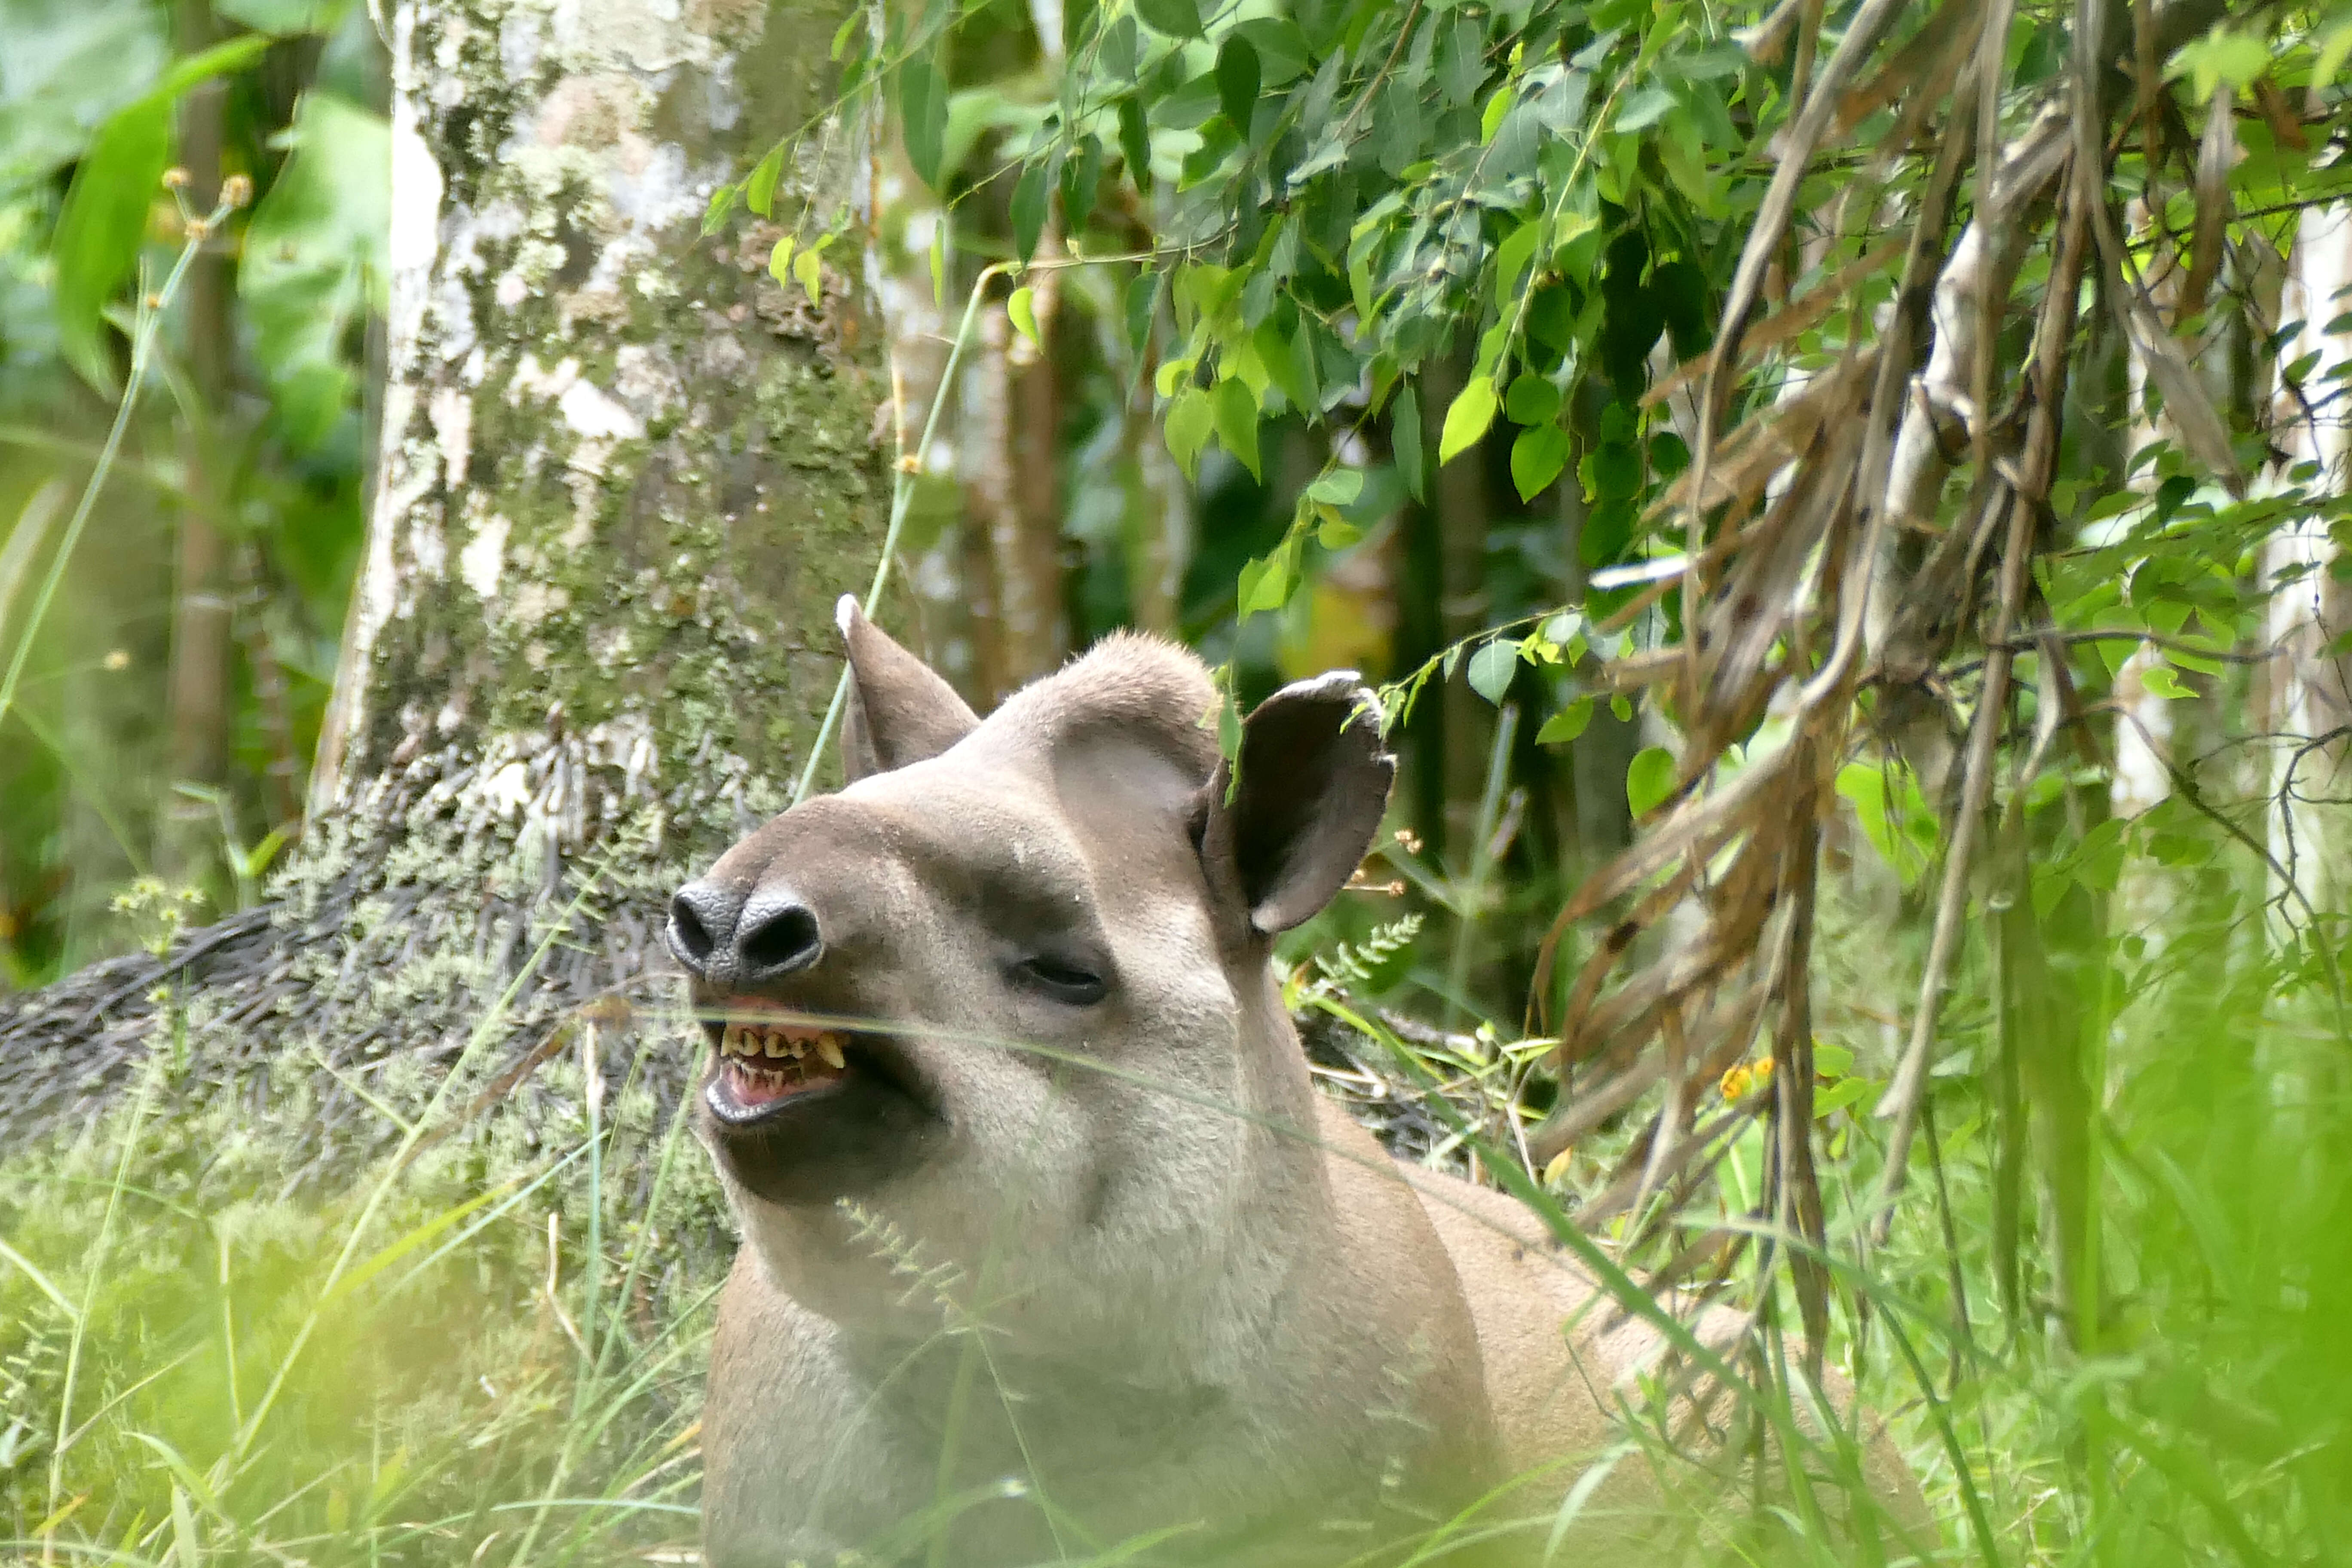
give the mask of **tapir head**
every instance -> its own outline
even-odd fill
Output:
[[[711,1049],[697,1113],[751,1242],[776,1282],[821,1311],[862,1312],[873,1281],[841,1212],[847,1198],[939,1261],[983,1268],[1008,1290],[1201,1267],[1222,1228],[1282,1182],[1263,1159],[1271,1122],[1311,1119],[1305,1070],[1270,976],[1271,938],[1313,915],[1345,884],[1378,829],[1393,771],[1370,692],[1349,673],[1283,689],[1246,719],[1236,785],[1214,740],[1215,687],[1195,656],[1155,638],[1118,634],[980,720],[938,676],[843,600],[851,678],[843,737],[846,785],[767,822],[675,896],[668,932]]]

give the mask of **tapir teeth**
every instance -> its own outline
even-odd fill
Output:
[[[722,1057],[740,1059],[746,1064],[743,1070],[775,1086],[803,1078],[810,1068],[804,1065],[811,1052],[833,1072],[845,1071],[845,1037],[838,1031],[801,1030],[789,1026],[729,1021],[722,1027],[719,1047]],[[751,1065],[763,1063],[801,1064],[788,1067]]]

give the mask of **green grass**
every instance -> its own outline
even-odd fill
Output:
[[[276,1195],[288,1153],[276,1136],[216,1110],[174,1125],[149,1111],[168,1089],[169,1051],[161,1049],[115,1108],[71,1142],[0,1164],[0,1558],[163,1563],[304,1562],[318,1563],[619,1561],[694,1540],[695,1423],[712,1285],[681,1277],[665,1226],[714,1224],[714,1201],[690,1139],[656,1121],[642,1084],[580,1095],[589,1120],[562,1152],[518,1162],[437,1101],[361,1179],[322,1200]],[[615,1165],[653,1180],[634,1204],[610,1184]],[[709,1270],[709,1243],[687,1250]]]

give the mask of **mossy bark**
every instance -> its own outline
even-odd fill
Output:
[[[393,375],[369,556],[352,616],[334,735],[322,757],[320,795],[344,802],[423,750],[530,747],[600,726],[670,784],[721,754],[761,774],[782,774],[809,735],[835,671],[831,600],[870,570],[884,498],[873,421],[888,391],[867,347],[879,342],[842,278],[829,270],[820,309],[767,277],[765,235],[695,239],[711,187],[758,156],[760,140],[817,121],[781,192],[777,216],[823,223],[859,196],[856,128],[826,117],[829,41],[845,8],[824,0],[777,5],[603,0],[594,7],[474,0],[408,8],[397,25]]]
[[[277,883],[274,906],[183,937],[163,957],[115,960],[49,990],[0,1001],[0,1138],[17,1139],[91,1111],[167,1034],[187,1100],[233,1099],[272,1120],[306,1106],[289,1179],[322,1178],[462,1063],[461,1105],[575,1092],[525,1073],[591,1019],[606,1071],[675,1085],[689,1053],[657,937],[666,890],[750,824],[778,807],[816,730],[838,668],[830,606],[871,573],[887,506],[883,342],[855,281],[867,177],[865,129],[833,108],[829,44],[854,9],[840,0],[415,0],[396,11],[391,353],[371,535],[303,844]],[[801,129],[767,222],[697,239],[711,188],[751,165],[769,140]],[[847,216],[853,243],[830,248],[816,304],[766,275],[767,251],[784,225],[810,235]]]

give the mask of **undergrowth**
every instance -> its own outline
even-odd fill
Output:
[[[394,1151],[329,1195],[284,1194],[305,1121],[220,1101],[187,1118],[167,1117],[173,1066],[168,1026],[146,1068],[76,1135],[0,1163],[0,1557],[46,1562],[400,1563],[614,1562],[693,1539],[696,1413],[718,1263],[726,1254],[713,1184],[692,1141],[636,1079],[589,1086],[581,1060],[541,1066],[587,1113],[551,1155],[500,1137],[452,1094],[436,1095]]]

